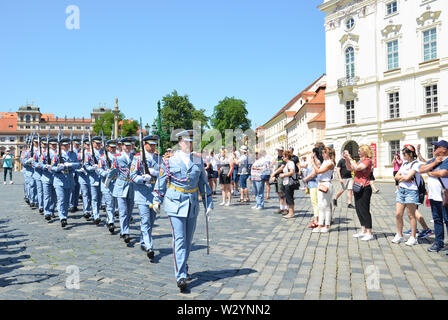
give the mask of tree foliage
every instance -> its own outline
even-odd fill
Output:
[[[94,134],[99,135],[102,129],[105,137],[110,137],[112,133],[114,122],[114,115],[111,111],[103,113],[100,118],[96,120],[93,128]],[[119,112],[118,117],[118,122],[123,124],[121,126],[119,125],[118,131],[119,137],[121,134],[121,129],[123,132],[123,137],[135,135],[138,130],[139,126],[137,121],[135,121],[124,119],[124,114]]]

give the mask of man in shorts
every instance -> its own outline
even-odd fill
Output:
[[[274,213],[281,214],[288,214],[287,204],[286,206],[285,186],[283,184],[283,179],[278,176],[282,173],[286,163],[283,159],[283,153],[285,147],[281,146],[276,149],[278,153],[277,157],[274,161],[274,165],[275,171],[271,175],[271,179],[276,179],[275,188],[275,192],[278,193],[279,203],[279,209]]]
[[[346,165],[345,159],[343,158],[338,162],[337,167],[337,173],[338,179],[342,189],[338,192],[333,200],[333,204],[336,208],[337,204],[337,199],[343,194],[345,190],[348,190],[348,208],[355,209],[355,208],[352,204],[353,191],[352,190],[354,181],[352,176],[351,171],[347,170]],[[342,154],[344,157],[344,154],[348,154],[348,150],[344,150]]]

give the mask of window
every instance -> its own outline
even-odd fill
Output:
[[[436,28],[423,32],[423,39],[424,57],[424,61],[427,61],[432,60],[437,58],[437,35]]]
[[[15,140],[15,138],[14,137],[10,137],[9,141],[12,142],[16,141]]]
[[[351,30],[354,26],[355,23],[353,18],[349,18],[346,22],[346,28],[347,30]]]
[[[437,85],[432,85],[425,87],[425,97],[426,113],[434,113],[438,112],[438,98]]]
[[[354,124],[355,122],[354,104],[354,100],[350,100],[352,101],[346,101],[346,123],[349,124]]]
[[[5,137],[1,137],[0,140],[1,142],[5,142],[6,140],[6,138]]]
[[[29,129],[30,129],[30,126],[27,126],[24,128]]]
[[[19,141],[22,142],[24,141],[24,137],[22,136],[21,135]]]
[[[395,141],[390,141],[390,162],[392,162],[394,157],[397,153],[400,154],[400,141],[398,140],[393,140]]]
[[[50,126],[50,129],[55,129],[55,126]]]
[[[434,149],[434,145],[433,147],[432,142],[436,142],[438,141],[438,137],[428,137],[426,138],[427,152],[427,158],[433,158]]]
[[[40,127],[42,128],[40,129],[46,129],[46,126],[44,125]]]
[[[388,42],[387,45],[387,50],[388,66],[388,70],[396,69],[399,67],[398,58],[398,40],[393,40],[395,41]]]
[[[386,11],[387,15],[389,15],[393,14],[397,12],[397,1],[393,1],[391,2],[386,4]]]
[[[30,115],[26,115],[25,118],[25,120],[28,124],[31,120],[31,116]]]
[[[390,93],[389,96],[389,118],[391,119],[395,119],[400,117],[399,106],[399,92],[394,92],[396,93]]]
[[[345,52],[346,62],[346,78],[354,78],[355,74],[354,55],[354,51],[353,47],[348,47]]]
[[[76,128],[77,130],[81,130],[83,128],[81,126],[77,126]]]

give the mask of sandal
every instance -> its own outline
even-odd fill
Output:
[[[313,228],[311,229],[318,227],[318,224],[314,222],[310,223],[308,226],[308,228]]]
[[[236,201],[238,202],[244,202],[244,200],[243,199],[239,199],[239,200]]]

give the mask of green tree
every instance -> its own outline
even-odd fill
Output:
[[[123,120],[122,124],[123,134],[124,137],[131,136],[135,136],[139,128],[139,124],[137,121],[133,120]]]
[[[95,135],[99,135],[102,129],[105,137],[110,137],[113,129],[114,121],[114,114],[111,112],[105,112],[97,121],[96,119],[93,129]],[[139,125],[137,121],[130,120],[124,119],[125,117],[123,113],[118,113],[118,122],[123,124],[118,128],[118,135],[121,136],[121,130],[124,137],[131,136],[135,135],[139,127]]]
[[[214,107],[214,112],[210,120],[213,128],[220,131],[224,141],[225,135],[225,129],[241,129],[243,132],[251,127],[251,122],[248,118],[248,112],[246,108],[246,102],[240,99],[225,97],[223,100],[219,101],[218,105]]]
[[[165,149],[171,147],[177,142],[173,141],[170,141],[170,135],[172,130],[179,129],[193,129],[193,121],[201,121],[201,130],[209,127],[208,123],[209,119],[205,114],[205,110],[201,109],[197,110],[189,100],[188,95],[180,96],[175,89],[172,93],[167,95],[162,98],[161,119],[162,131],[165,133],[161,135],[162,150],[167,150]],[[157,127],[157,117],[154,121],[153,127]]]

